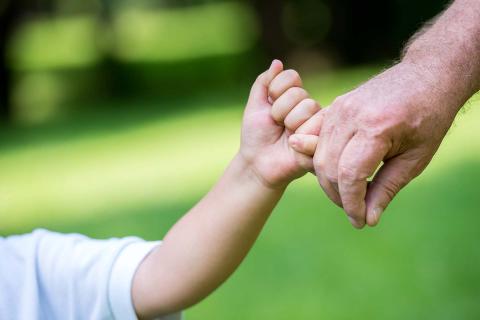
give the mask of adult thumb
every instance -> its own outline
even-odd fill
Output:
[[[373,179],[368,188],[366,197],[367,215],[367,224],[370,226],[374,226],[378,224],[382,215],[389,204],[400,191],[404,187],[413,179],[417,176],[418,160],[406,159],[405,155],[400,155],[385,162]]]

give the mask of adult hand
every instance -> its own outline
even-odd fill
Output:
[[[411,63],[401,62],[356,89],[336,99],[331,106],[323,110],[297,130],[297,135],[292,136],[290,142],[298,142],[292,145],[299,152],[314,154],[315,172],[322,187],[331,200],[343,208],[354,226],[361,229],[366,223],[371,226],[376,225],[385,209],[399,191],[414,178],[420,174],[429,163],[452,123],[461,105],[454,96],[440,90],[437,85],[439,80],[428,76],[429,72],[422,72],[419,67]],[[302,134],[319,135],[318,141]],[[366,181],[374,175],[372,182]]]

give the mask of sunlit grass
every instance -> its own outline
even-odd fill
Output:
[[[85,218],[90,214],[95,214],[112,207],[133,207],[147,203],[170,201],[175,198],[180,201],[187,199],[214,176],[227,163],[228,157],[233,155],[238,145],[240,114],[237,109],[228,108],[228,112],[217,109],[171,119],[167,122],[159,119],[140,127],[136,127],[125,131],[45,146],[41,145],[24,150],[20,149],[0,156],[0,176],[2,180],[0,194],[0,213],[9,213],[1,216],[3,226],[24,221],[38,222],[43,216],[38,214],[38,208],[48,208],[48,215],[67,217],[73,215],[79,215]]]

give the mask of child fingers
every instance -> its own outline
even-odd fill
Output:
[[[273,101],[277,100],[278,98],[290,88],[295,87],[302,87],[302,81],[297,71],[293,70],[286,70],[277,75],[271,82],[269,86],[269,95]]]
[[[322,126],[324,115],[327,109],[321,109],[321,110],[311,117],[299,127],[296,129],[295,133],[302,134],[315,135],[319,136],[320,132]]]
[[[289,144],[292,148],[295,151],[304,155],[312,157],[315,153],[319,137],[315,135],[295,134],[294,134],[289,137]]]
[[[273,80],[282,72],[284,67],[282,61],[276,59],[274,60],[273,60],[269,68],[265,73],[264,84],[268,87]]]
[[[288,114],[302,101],[308,98],[308,93],[303,88],[297,87],[291,87],[282,95],[275,101],[272,107],[271,112],[272,118],[279,123],[283,124],[284,121]]]
[[[297,105],[286,115],[284,122],[286,128],[293,132],[295,132],[300,126],[317,113],[321,109],[318,103],[312,99],[308,98],[303,100]]]
[[[257,78],[255,82],[252,87],[250,94],[250,100],[253,102],[263,101],[267,101],[268,97],[268,88],[273,79],[279,74],[283,71],[283,63],[279,60],[274,60],[268,70],[263,73],[259,76]]]

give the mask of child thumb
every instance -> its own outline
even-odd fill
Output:
[[[299,134],[294,134],[289,137],[289,144],[296,152],[312,157],[315,153],[319,137],[315,135]]]
[[[257,103],[268,102],[268,88],[273,79],[280,73],[283,71],[283,63],[279,60],[273,60],[273,61],[269,69],[257,77],[256,81],[253,85],[250,93],[249,104],[253,104],[256,105]]]

